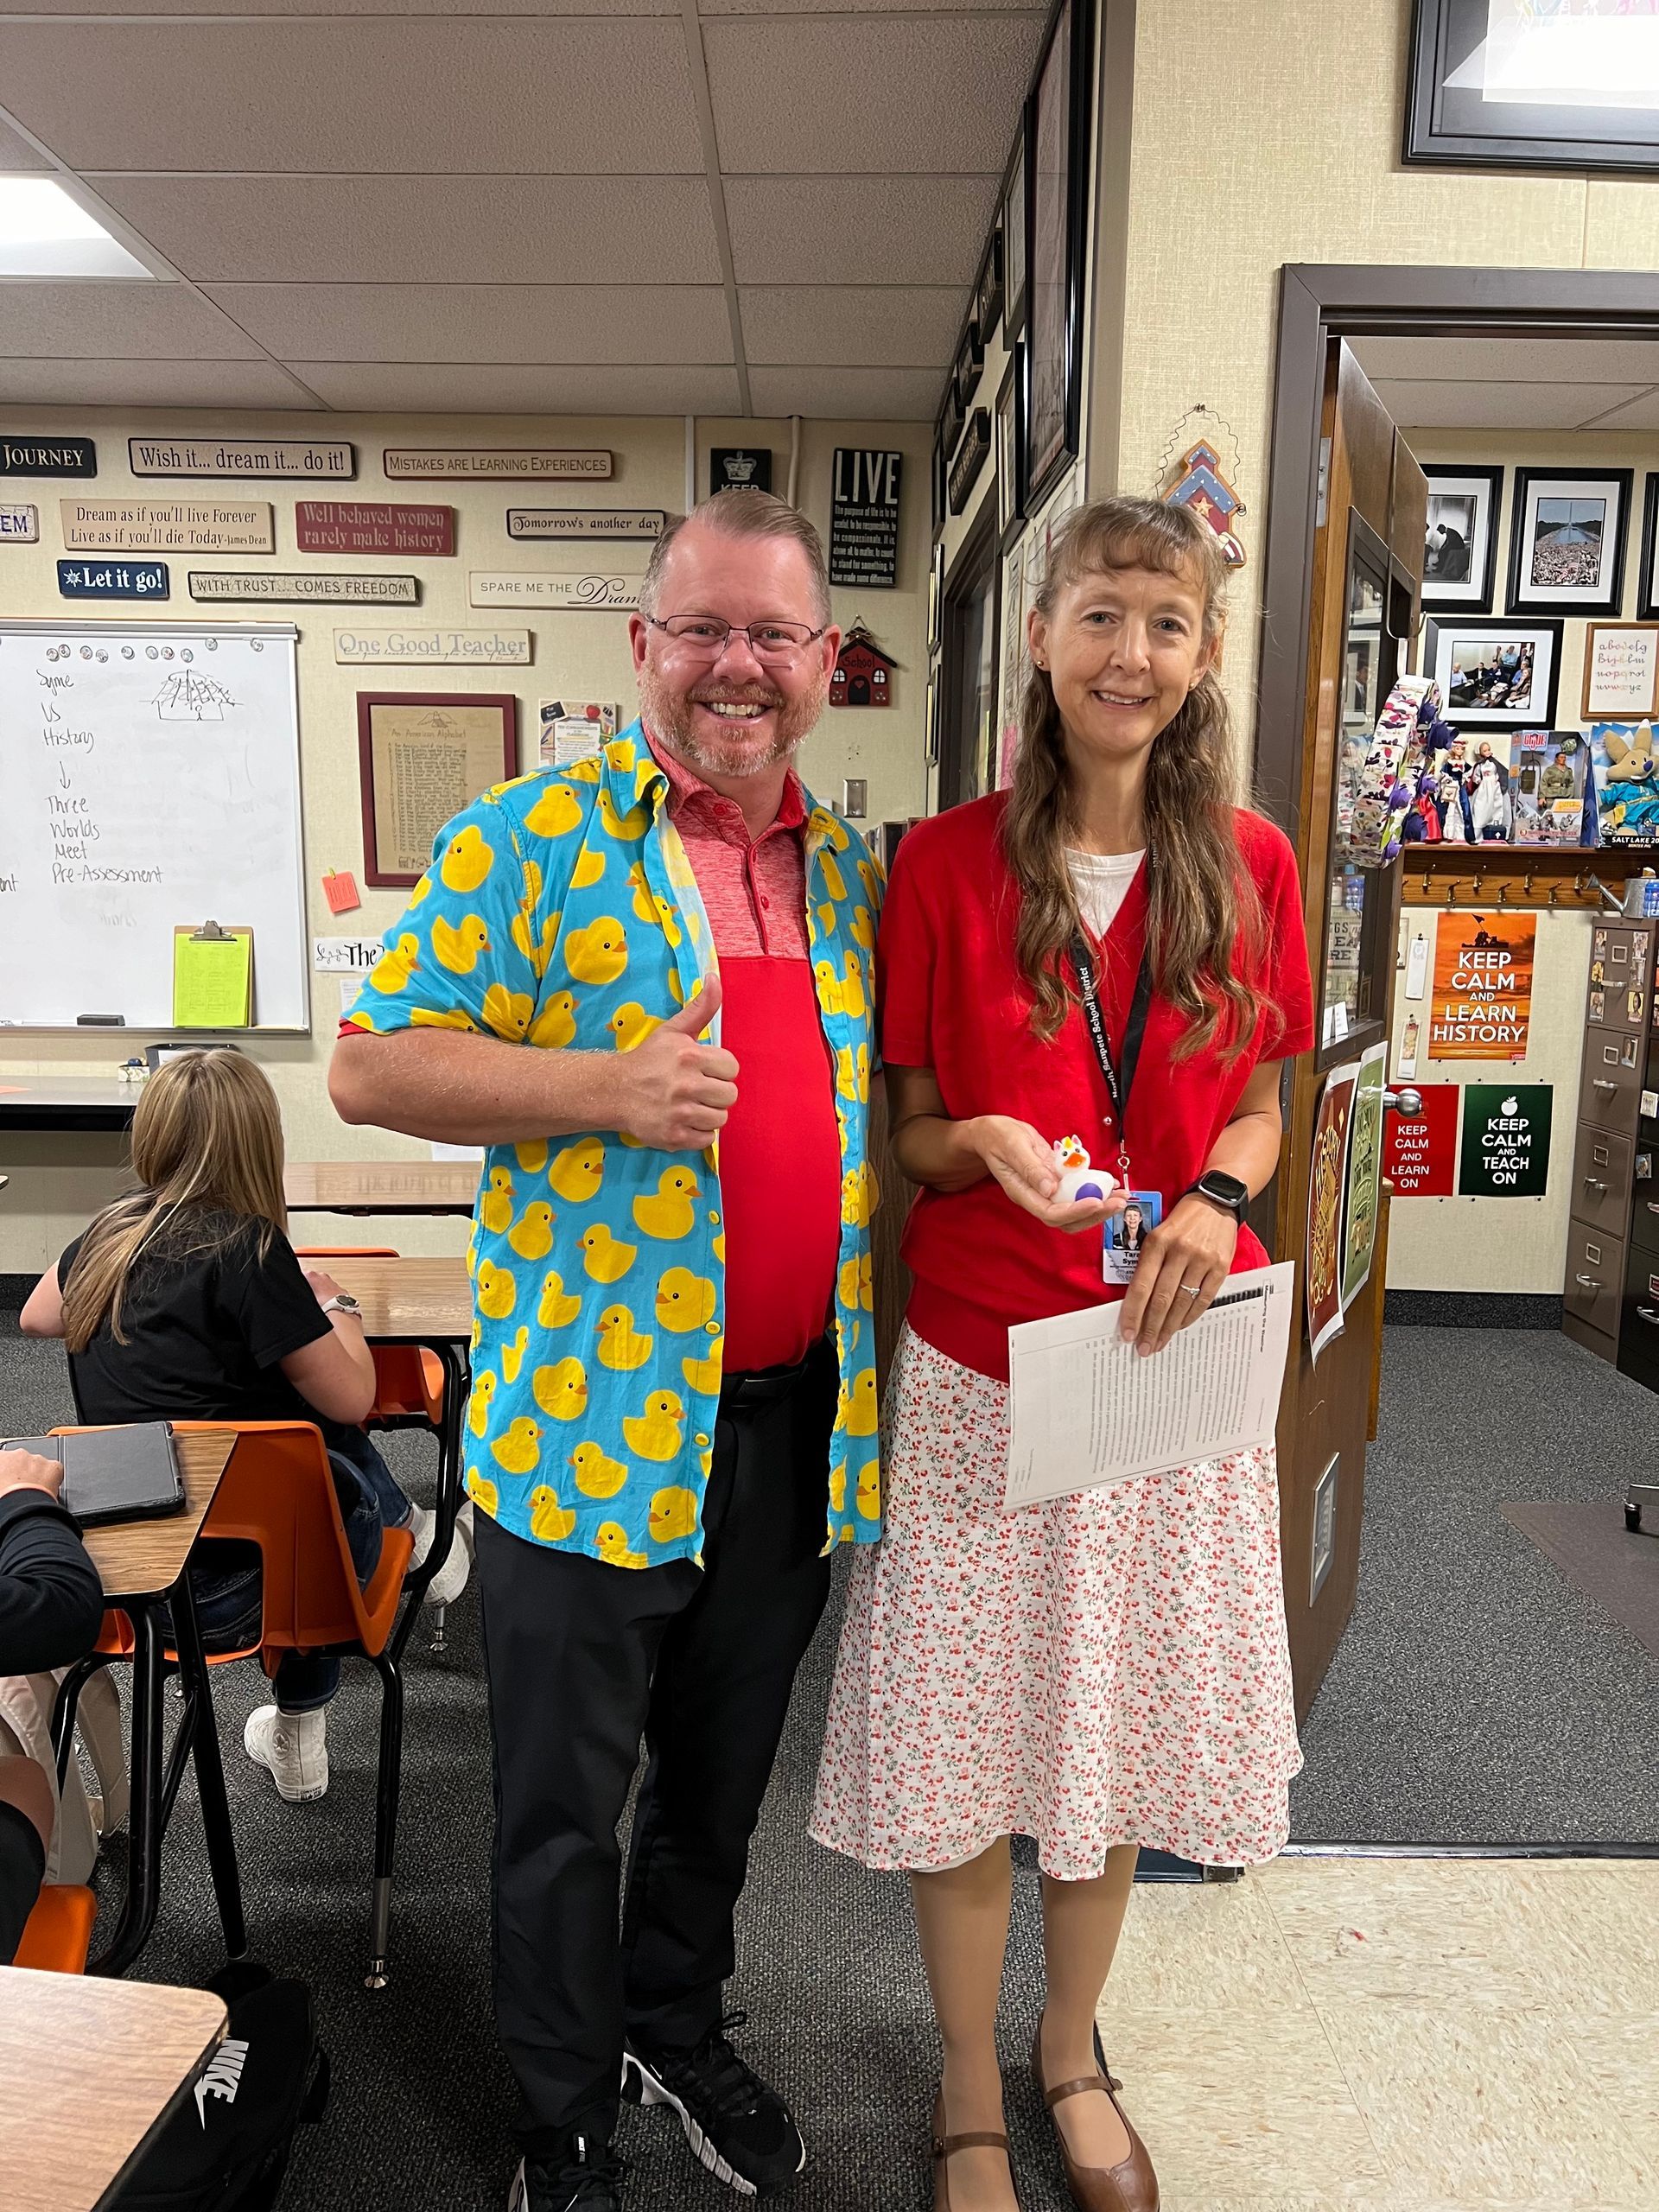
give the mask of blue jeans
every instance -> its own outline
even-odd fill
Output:
[[[349,1549],[360,1588],[368,1583],[378,1562],[384,1528],[407,1526],[414,1509],[372,1443],[362,1431],[327,1424],[329,1456]],[[240,1541],[208,1539],[200,1545],[190,1579],[204,1645],[208,1654],[244,1649],[258,1641],[262,1605],[261,1573],[257,1548]],[[340,1659],[332,1655],[285,1652],[279,1660],[274,1682],[276,1706],[292,1713],[319,1709],[332,1700],[340,1685]]]

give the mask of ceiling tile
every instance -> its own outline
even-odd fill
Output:
[[[725,291],[717,286],[487,286],[295,284],[214,285],[210,296],[271,353],[315,360],[456,363],[721,363],[734,358]]]
[[[1619,383],[1659,381],[1659,342],[1634,340],[1573,340],[1496,335],[1473,338],[1368,336],[1348,341],[1368,377],[1423,382],[1459,381]]]
[[[583,172],[601,159],[610,172],[658,174],[702,169],[703,157],[679,21],[363,18],[263,20],[0,22],[0,79],[8,110],[72,167],[204,172],[378,170],[460,174]],[[582,119],[604,118],[601,141]]]
[[[976,176],[728,177],[725,197],[736,278],[741,284],[850,283],[878,274],[885,284],[970,284],[999,200],[1001,172]]]
[[[721,167],[731,174],[1001,172],[1008,155],[1044,23],[1039,14],[868,16],[851,35],[845,16],[791,17],[760,22],[734,17],[705,21],[703,34]]]
[[[139,281],[59,283],[20,281],[0,283],[0,347],[7,355],[120,360],[141,358],[222,359],[258,359],[261,349],[212,305],[185,286]]]
[[[730,367],[611,366],[596,367],[341,364],[294,361],[294,371],[334,409],[374,411],[535,414],[700,414],[735,411],[738,403],[735,372]]]
[[[1592,395],[1599,410],[1611,406],[1613,412],[1586,416],[1583,420],[1599,432],[1630,429],[1650,430],[1659,429],[1659,391],[1650,390],[1622,404],[1615,404],[1615,396],[1611,391],[1604,390]]]
[[[0,359],[0,402],[32,404],[176,408],[312,409],[315,404],[276,365],[260,361],[208,362],[153,360],[99,361]]]
[[[0,119],[0,173],[37,172],[51,165],[22,137]]]
[[[938,410],[943,378],[938,368],[775,367],[752,368],[750,377],[752,404],[757,415],[861,420],[931,421]]]
[[[199,282],[508,283],[718,283],[721,272],[704,177],[494,178],[350,175],[316,177],[132,178],[99,175],[87,181],[172,264]]]
[[[750,363],[944,367],[949,364],[967,305],[966,289],[893,286],[837,287],[795,285],[741,288],[740,296],[746,353]]]
[[[1639,385],[1599,385],[1589,390],[1579,384],[1405,381],[1382,380],[1376,387],[1384,406],[1402,428],[1543,429],[1580,427],[1591,416],[1637,396]]]

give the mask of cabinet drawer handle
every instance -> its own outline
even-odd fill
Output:
[[[1659,1312],[1656,1312],[1653,1308],[1638,1306],[1637,1312],[1638,1319],[1649,1325],[1659,1326]]]
[[[1615,1080],[1606,1078],[1592,1078],[1592,1087],[1611,1093],[1616,1091],[1618,1086]]]
[[[1586,1186],[1605,1195],[1609,1187],[1606,1182],[1587,1173],[1583,1179]]]
[[[1580,1287],[1598,1292],[1605,1287],[1603,1283],[1580,1272],[1576,1274],[1574,1279],[1576,1284]]]

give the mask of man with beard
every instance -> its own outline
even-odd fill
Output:
[[[498,2025],[521,2093],[513,2212],[612,2212],[623,2200],[610,2145],[620,2092],[673,2108],[702,2164],[742,2193],[767,2193],[802,2171],[807,2151],[786,2105],[732,2047],[721,1992],[734,1967],[733,1916],[797,1667],[824,1606],[833,1546],[880,1535],[868,1222],[875,1192],[866,1155],[877,870],[855,830],[804,791],[791,760],[822,712],[839,643],[817,533],[781,499],[749,489],[721,493],[664,534],[629,624],[643,716],[596,757],[504,785],[455,817],[342,1027],[330,1088],[343,1118],[486,1147],[472,1253],[477,1317],[466,1440],[495,1754],[495,1996]],[[635,1809],[619,1942],[617,1837],[643,1733],[649,1759]]]

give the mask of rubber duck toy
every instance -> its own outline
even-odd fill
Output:
[[[1052,1148],[1059,1177],[1058,1198],[1071,1203],[1104,1199],[1117,1187],[1116,1178],[1105,1170],[1092,1166],[1090,1155],[1078,1137],[1074,1135],[1053,1141]]]

